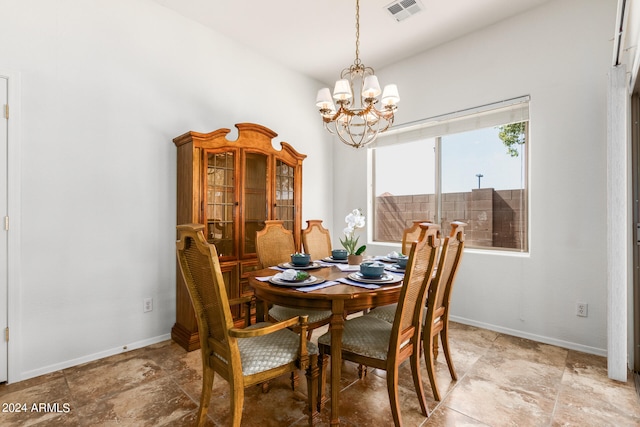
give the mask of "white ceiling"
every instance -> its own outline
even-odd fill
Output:
[[[330,84],[338,78],[341,70],[351,65],[355,58],[355,0],[217,0],[153,0],[158,3],[233,39],[266,56],[304,74]],[[362,0],[360,7],[360,59],[364,65],[378,69],[500,21],[552,0],[418,0],[424,10],[398,23],[386,9],[393,0]]]

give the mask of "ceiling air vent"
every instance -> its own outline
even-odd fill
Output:
[[[398,0],[389,4],[385,7],[395,20],[399,22],[423,10],[422,4],[417,0]]]

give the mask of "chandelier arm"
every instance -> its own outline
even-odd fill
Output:
[[[331,129],[330,123],[333,123],[335,129],[335,122],[326,122],[325,120],[324,125],[324,127],[326,131],[333,135],[337,134],[337,132],[336,131]]]
[[[341,123],[340,127],[336,126],[338,138],[344,143],[354,148],[361,148],[373,142],[381,131],[379,122],[377,122],[372,125],[368,122],[358,123],[354,124],[352,121],[353,117],[351,117],[346,121]],[[361,127],[363,129],[353,129]]]
[[[386,120],[393,119],[394,115],[394,110],[386,108],[382,110],[380,110],[376,109],[372,104],[370,111],[369,112],[373,114],[379,118],[385,119]]]
[[[391,117],[389,121],[388,119],[386,122],[386,126],[384,128],[380,129],[379,129],[377,133],[381,133],[386,131],[390,127],[392,126],[393,122],[393,117]]]

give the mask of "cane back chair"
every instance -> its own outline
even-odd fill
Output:
[[[251,386],[299,369],[305,369],[308,386],[308,397],[307,408],[310,427],[318,417],[317,407],[318,349],[314,344],[307,341],[305,335],[307,324],[307,317],[297,317],[276,324],[261,322],[244,329],[235,328],[229,305],[243,302],[244,298],[229,300],[221,271],[215,246],[208,244],[203,235],[204,226],[199,224],[178,225],[179,239],[176,245],[180,269],[195,311],[199,332],[203,370],[203,379],[197,425],[202,427],[206,421],[215,372],[229,382],[232,425],[236,427],[240,426],[244,399],[244,388]],[[299,327],[301,334],[293,332],[291,327]]]
[[[415,388],[423,415],[427,417],[428,411],[424,395],[420,369],[421,332],[423,312],[439,245],[439,226],[432,224],[421,224],[421,233],[417,241],[412,243],[396,314],[393,324],[372,316],[366,315],[345,320],[342,339],[342,359],[387,371],[387,385],[392,415],[396,426],[402,426],[398,390],[398,373],[400,364],[409,359]],[[330,353],[331,331],[317,338],[321,358]],[[320,375],[320,402],[324,397],[324,381],[326,374],[322,365]]]
[[[290,261],[290,255],[296,252],[295,245],[292,232],[284,228],[283,221],[277,220],[267,220],[265,227],[256,233],[256,248],[258,261],[261,268],[266,268]],[[297,316],[308,315],[308,339],[310,339],[314,329],[329,323],[331,314],[331,310],[310,310],[291,308],[278,305],[274,305],[268,309],[269,317],[276,321],[282,321]]]
[[[413,241],[417,240],[421,232],[420,223],[430,223],[430,221],[425,220],[423,221],[413,221],[413,225],[411,227],[404,229],[402,239],[402,247],[401,245],[402,254],[408,255]]]
[[[454,220],[451,224],[450,234],[445,238],[441,250],[437,270],[428,296],[426,314],[423,329],[423,343],[426,367],[435,399],[439,401],[441,398],[437,384],[435,372],[435,361],[438,355],[438,335],[441,337],[442,347],[451,377],[455,381],[457,377],[450,351],[448,332],[449,328],[449,318],[451,294],[454,282],[463,253],[464,245],[464,227],[468,224]]]
[[[428,221],[414,221],[411,227],[404,229],[402,240],[402,254],[407,255],[411,248],[412,243],[419,238],[422,228],[421,230],[420,223],[431,223]],[[389,305],[377,307],[369,311],[367,314],[373,316],[393,324],[397,308],[396,304],[391,304]]]
[[[311,254],[311,260],[318,260],[332,256],[332,247],[330,233],[322,224],[322,220],[307,220],[307,228],[302,231],[302,243],[305,253]]]

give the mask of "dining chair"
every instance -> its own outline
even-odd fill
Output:
[[[411,247],[412,242],[418,238],[420,234],[421,230],[419,224],[424,222],[425,223],[431,223],[427,220],[423,220],[421,221],[413,221],[413,225],[411,227],[404,229],[402,239],[402,244],[401,248],[404,255],[408,255]]]
[[[386,371],[388,393],[393,419],[396,426],[402,425],[399,403],[398,386],[398,373],[400,364],[409,359],[415,390],[419,401],[422,414],[428,416],[420,370],[420,358],[422,318],[428,289],[430,284],[439,244],[439,225],[422,223],[420,236],[412,244],[393,324],[371,316],[359,316],[344,321],[341,352],[343,359]],[[317,338],[321,359],[331,352],[331,331]],[[325,366],[320,366],[319,401],[324,401],[324,381],[326,377]]]
[[[264,228],[256,233],[256,246],[257,256],[260,268],[266,268],[284,263],[290,261],[290,255],[296,251],[293,234],[290,230],[285,229],[281,220],[267,220]],[[332,312],[329,310],[316,310],[298,309],[278,305],[274,305],[268,309],[269,317],[276,321],[283,321],[297,316],[308,315],[308,339],[310,339],[313,330],[329,323]]]
[[[259,268],[266,268],[290,261],[290,255],[297,252],[292,231],[285,228],[283,220],[266,220],[264,228],[256,232],[256,249]]]
[[[452,221],[450,234],[445,238],[441,248],[437,269],[427,300],[426,314],[423,327],[423,350],[425,357],[425,362],[435,400],[441,401],[435,373],[435,361],[438,355],[438,336],[440,336],[443,351],[451,377],[455,381],[457,377],[450,352],[449,337],[449,319],[451,294],[464,249],[464,227],[468,224],[458,221]]]
[[[320,416],[317,411],[318,347],[306,340],[307,317],[297,317],[278,323],[261,322],[243,329],[235,327],[229,306],[244,302],[248,297],[229,300],[223,278],[215,246],[208,244],[203,234],[204,224],[184,224],[177,227],[179,238],[176,244],[178,261],[196,316],[198,327],[203,369],[202,378],[202,389],[197,421],[198,427],[205,424],[216,372],[230,384],[229,400],[233,427],[240,427],[244,398],[244,389],[299,369],[306,370],[308,390],[307,409],[309,426]],[[291,327],[299,328],[300,334],[291,331]]]
[[[430,224],[430,221],[414,221],[411,227],[404,229],[402,240],[402,253],[407,256],[413,242],[419,238],[422,228],[421,230],[420,223]],[[384,306],[376,307],[368,311],[366,314],[373,316],[391,323],[393,323],[397,309],[396,303]]]
[[[303,230],[301,236],[304,252],[310,254],[312,260],[318,260],[332,256],[332,244],[329,230],[323,227],[322,220],[307,220],[307,228]]]

